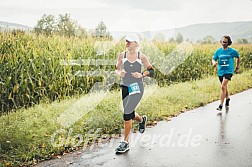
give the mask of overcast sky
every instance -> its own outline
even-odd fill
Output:
[[[226,22],[243,21],[252,21],[252,0],[166,0],[126,0],[122,1],[118,0],[0,0],[0,21],[16,23],[34,27],[39,19],[45,14],[47,15],[51,14],[57,17],[61,14],[69,13],[72,20],[76,20],[78,24],[88,29],[91,29],[96,27],[100,21],[103,21],[107,27],[109,31],[135,31],[158,30],[167,29],[200,23]]]

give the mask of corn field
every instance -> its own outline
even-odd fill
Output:
[[[23,34],[6,32],[0,34],[0,114],[15,110],[21,107],[28,107],[46,100],[50,101],[60,100],[70,96],[76,96],[87,93],[93,86],[97,82],[103,82],[105,86],[109,84],[117,83],[115,78],[112,77],[118,53],[125,50],[124,41],[120,41],[116,43],[106,40],[96,39],[89,37],[84,39],[76,38],[66,38],[57,36],[51,37],[37,36],[33,34]],[[178,49],[176,51],[177,44],[165,43],[153,43],[143,42],[140,50],[148,56],[156,71],[155,79],[160,86],[174,83],[203,78],[212,75],[216,75],[216,70],[214,70],[211,64],[212,56],[214,52],[220,45],[207,45],[191,44],[192,49],[182,61],[181,57],[186,54]],[[234,47],[239,51],[242,57],[241,70],[251,69],[252,65],[252,49],[251,45],[235,45]],[[114,84],[111,88],[117,88],[119,84]],[[113,81],[106,79],[111,78]],[[177,64],[173,62],[181,62]]]

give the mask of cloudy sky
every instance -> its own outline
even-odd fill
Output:
[[[0,0],[0,21],[16,23],[34,27],[43,14],[58,16],[61,14],[69,13],[72,20],[76,20],[78,24],[88,29],[91,29],[96,27],[100,21],[103,21],[107,27],[109,31],[135,31],[158,30],[169,29],[193,24],[202,23],[224,22],[245,21],[252,21],[252,0],[165,0],[126,0],[122,1],[116,0]]]

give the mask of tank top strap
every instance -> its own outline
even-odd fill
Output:
[[[125,50],[124,57],[125,59],[126,57],[127,52]]]

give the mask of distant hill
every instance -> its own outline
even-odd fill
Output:
[[[235,41],[239,38],[243,38],[250,39],[252,38],[252,21],[248,22],[225,22],[215,23],[197,24],[188,26],[175,29],[175,34],[181,33],[186,41],[187,38],[191,41],[196,41],[210,35],[216,40],[218,40],[224,35],[230,35],[233,41]],[[166,32],[165,30],[164,33]]]
[[[207,36],[212,36],[217,42],[224,35],[230,35],[233,41],[235,41],[240,38],[244,38],[252,42],[252,21],[241,21],[239,22],[228,22],[208,23],[196,24],[178,28],[165,30],[153,31],[146,31],[141,33],[139,33],[144,35],[144,37],[148,39],[152,39],[155,35],[159,33],[164,35],[166,39],[166,40],[172,38],[176,38],[177,34],[180,33],[182,34],[184,40],[188,40],[194,42],[201,40]],[[19,24],[0,21],[0,30],[9,29],[21,29],[27,31],[32,30],[32,27],[27,26]],[[109,33],[114,37],[112,38],[119,39],[130,32],[118,31],[114,31]]]
[[[31,27],[19,24],[13,23],[8,22],[0,21],[0,30],[9,30],[18,29],[26,31],[32,30],[32,28]]]
[[[208,23],[196,24],[188,26],[172,29],[156,31],[147,31],[143,32],[144,36],[149,39],[152,39],[155,35],[156,34],[160,33],[164,35],[166,39],[173,38],[171,37],[175,38],[178,33],[181,33],[184,39],[185,40],[189,39],[187,40],[194,42],[201,40],[205,37],[209,35],[212,36],[217,42],[224,35],[230,35],[233,41],[235,41],[239,38],[245,38],[251,41],[252,39],[252,21],[243,21],[239,22],[226,22],[212,23]],[[111,35],[117,37],[125,35],[128,32],[112,32]]]

